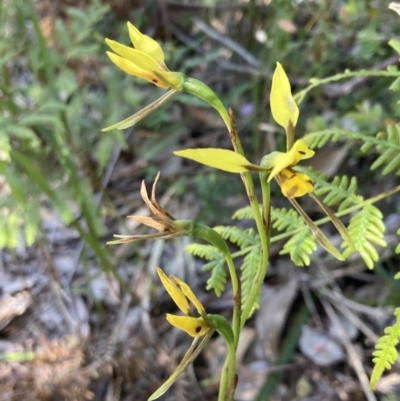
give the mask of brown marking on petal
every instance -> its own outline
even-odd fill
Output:
[[[152,82],[156,84],[158,83],[158,80],[156,79],[152,79]]]
[[[307,153],[303,151],[298,151],[299,154],[304,155]]]
[[[197,326],[199,327],[196,327],[195,331],[197,332],[195,333],[200,333],[201,329],[201,326]]]
[[[296,185],[294,186],[288,191],[287,192],[286,196],[290,198],[296,197],[295,196],[298,190],[298,186]]]
[[[282,184],[283,183],[289,180],[290,180],[295,177],[295,175],[292,171],[290,176],[286,176],[283,174],[279,174],[279,176],[281,180]]]

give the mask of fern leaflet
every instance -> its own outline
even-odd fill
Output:
[[[271,208],[271,220],[273,228],[279,231],[291,231],[297,229],[302,229],[306,226],[303,220],[294,209],[278,208]]]
[[[280,255],[290,254],[290,258],[296,266],[309,266],[311,261],[309,255],[317,249],[315,237],[311,233],[307,226],[308,233],[303,231],[299,232],[289,239],[289,241],[285,244],[283,249],[280,253]]]
[[[242,275],[241,273],[242,287],[242,305],[244,305],[248,298],[250,294],[255,276],[259,265],[260,259],[260,251],[259,247],[253,247],[249,253],[248,253],[244,259],[243,265],[241,267]],[[259,294],[253,307],[253,310],[259,308]]]
[[[223,291],[225,287],[227,276],[226,271],[224,267],[225,261],[224,257],[221,255],[222,257],[218,259],[209,262],[202,267],[203,271],[211,271],[211,275],[207,281],[206,290],[214,290],[215,294],[219,297]]]
[[[225,263],[225,259],[223,253],[215,247],[211,245],[207,245],[194,243],[187,246],[186,249],[190,254],[200,257],[209,261],[209,262],[203,265],[203,271],[211,271],[211,275],[207,281],[206,289],[209,290],[213,289],[217,296],[220,296],[225,287],[227,275],[224,267]]]
[[[351,218],[348,230],[349,234],[361,256],[370,270],[374,267],[374,262],[378,262],[379,256],[372,243],[382,246],[386,246],[386,242],[383,238],[385,230],[385,226],[383,222],[383,216],[379,209],[370,204],[364,206],[358,213]],[[346,243],[342,243],[342,247],[347,248],[342,255],[346,258],[353,252],[348,247]]]
[[[228,240],[241,248],[247,247],[254,244],[257,240],[258,234],[257,236],[252,228],[244,230],[234,226],[218,226],[213,228],[226,240]]]
[[[298,266],[307,266],[310,264],[310,260],[309,256],[317,247],[315,238],[301,216],[293,209],[286,209],[284,208],[280,209],[273,209],[271,213],[272,226],[279,231],[290,231],[296,229],[301,229],[287,241],[280,253],[281,255],[290,254],[290,257],[294,264]]]
[[[233,215],[232,218],[235,219],[241,220],[248,219],[254,219],[254,215],[251,206],[247,206],[237,210]],[[261,211],[261,205],[260,207],[260,213]]]
[[[220,258],[222,254],[220,250],[212,245],[209,245],[194,243],[187,245],[185,249],[191,254],[210,261],[213,260]]]
[[[387,127],[387,136],[382,133],[378,133],[378,137],[382,137],[386,139],[386,143],[381,143],[376,147],[377,151],[381,153],[380,157],[372,164],[371,169],[372,171],[383,165],[387,163],[386,168],[385,166],[381,174],[385,175],[395,170],[398,176],[400,173],[400,124],[395,125],[397,126],[389,125]]]
[[[399,243],[396,248],[395,251],[398,255],[400,252],[400,243]],[[400,228],[397,232],[398,235],[400,235]]]
[[[382,174],[385,175],[393,171],[398,175],[400,174],[400,124],[387,126],[387,134],[379,133],[375,136],[371,136],[365,133],[338,129],[330,129],[311,133],[303,137],[304,143],[305,141],[310,148],[320,148],[326,144],[329,140],[336,142],[342,137],[346,137],[350,140],[360,140],[364,142],[360,149],[365,153],[374,147],[381,154],[377,160],[371,165],[371,171],[386,164],[386,167],[383,168]]]
[[[377,344],[373,353],[374,358],[373,359],[374,367],[371,375],[370,384],[371,389],[375,388],[385,369],[390,369],[397,359],[397,352],[396,347],[399,341],[400,333],[400,308],[396,308],[394,312],[396,319],[396,323],[393,325],[385,328],[384,332],[385,334],[379,339]]]
[[[361,197],[356,195],[357,187],[357,177],[335,176],[332,182],[327,182],[320,174],[316,173],[311,169],[302,168],[305,172],[313,181],[315,185],[314,193],[319,196],[324,196],[323,201],[326,205],[331,206],[337,205],[339,211],[343,210],[350,206],[350,205],[359,203],[362,199]]]

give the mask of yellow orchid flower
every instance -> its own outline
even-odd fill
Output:
[[[225,171],[235,173],[242,173],[248,171],[270,172],[268,183],[277,175],[280,183],[285,183],[282,191],[285,196],[292,197],[299,197],[313,191],[313,185],[311,180],[306,174],[302,174],[291,169],[302,160],[310,158],[315,154],[302,140],[298,140],[289,152],[285,153],[281,152],[274,152],[264,158],[261,166],[253,164],[240,154],[230,150],[224,149],[209,148],[199,149],[187,149],[173,152],[175,155],[193,160],[202,164]],[[295,190],[297,186],[300,190]]]
[[[127,24],[130,38],[134,48],[129,47],[110,39],[105,39],[106,43],[114,52],[106,52],[113,63],[125,72],[132,75],[142,78],[164,89],[170,88],[181,91],[183,83],[182,78],[184,74],[169,71],[164,61],[164,54],[162,49],[156,41],[148,36],[142,33],[129,22]]]
[[[102,129],[103,133],[115,129],[121,130],[131,127],[172,98],[172,97],[181,92],[186,92],[196,96],[215,108],[221,116],[228,129],[230,129],[230,123],[229,116],[223,104],[216,94],[204,83],[196,79],[187,76],[180,72],[174,71],[170,71],[165,64],[163,51],[159,44],[153,39],[142,33],[129,22],[127,24],[130,38],[134,48],[122,44],[108,38],[104,40],[113,52],[106,53],[114,64],[128,74],[136,76],[154,84],[161,88],[170,90],[159,98],[144,108],[124,120],[111,125]]]
[[[179,308],[186,316],[180,316],[169,314],[166,317],[170,324],[186,332],[193,337],[199,337],[204,335],[212,328],[204,308],[201,303],[187,284],[178,278],[173,276],[170,278],[159,268],[157,268],[157,272],[164,287]],[[189,300],[193,305],[200,316],[198,317],[193,316],[190,307]]]
[[[269,157],[270,162],[273,168],[269,176],[268,181],[269,182],[278,174],[286,168],[295,166],[302,160],[308,159],[314,156],[315,152],[308,147],[302,140],[297,140],[293,146],[289,151],[285,153],[281,152],[273,152]]]
[[[329,217],[343,238],[349,245],[351,249],[355,250],[354,245],[345,227],[328,206],[323,203],[314,193],[314,184],[309,176],[293,169],[301,160],[311,158],[315,152],[308,147],[302,140],[297,140],[288,152],[274,152],[264,157],[260,166],[255,165],[251,163],[243,156],[230,150],[209,148],[207,149],[188,149],[174,152],[176,155],[190,159],[211,167],[234,173],[242,173],[248,171],[258,171],[269,175],[266,181],[269,183],[274,177],[280,186],[282,192],[288,199],[303,218],[320,244],[329,252],[339,260],[344,260],[343,256],[335,248],[324,234],[313,222],[303,210],[295,198],[309,194],[318,204]]]

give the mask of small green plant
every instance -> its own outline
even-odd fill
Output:
[[[237,379],[235,361],[239,337],[245,323],[259,306],[260,290],[268,268],[271,241],[288,238],[281,252],[289,255],[295,265],[308,266],[318,243],[332,256],[342,262],[357,250],[370,270],[379,259],[375,245],[386,246],[383,236],[385,229],[382,214],[374,203],[400,190],[400,185],[373,198],[365,199],[357,193],[357,181],[355,177],[335,177],[330,183],[318,172],[298,166],[299,161],[313,157],[316,149],[331,141],[336,141],[343,137],[350,141],[362,142],[361,150],[369,154],[376,150],[380,155],[370,169],[382,168],[382,174],[400,173],[400,126],[387,126],[387,133],[373,136],[359,132],[330,129],[305,135],[302,139],[295,140],[295,128],[300,114],[296,101],[301,101],[309,90],[326,82],[364,75],[390,76],[400,80],[400,72],[392,68],[387,71],[347,72],[325,80],[315,80],[296,97],[292,96],[290,83],[282,66],[278,63],[273,77],[270,101],[273,119],[286,131],[286,151],[274,151],[264,156],[259,164],[246,159],[236,127],[233,113],[227,110],[214,92],[203,83],[178,72],[170,72],[164,62],[164,54],[159,44],[128,23],[128,28],[134,49],[107,39],[107,43],[115,53],[109,53],[110,59],[125,72],[142,78],[168,91],[157,100],[132,116],[104,130],[123,129],[131,126],[179,93],[187,92],[203,100],[218,111],[227,128],[234,150],[212,148],[178,150],[174,154],[211,167],[240,175],[249,201],[249,206],[234,213],[234,219],[254,219],[256,228],[244,229],[237,226],[219,226],[212,228],[193,220],[177,220],[157,203],[155,191],[159,175],[154,183],[150,199],[143,182],[141,193],[143,199],[152,213],[151,217],[129,216],[135,220],[156,229],[158,233],[146,235],[119,235],[111,244],[125,243],[143,239],[172,238],[178,236],[189,236],[204,240],[209,244],[190,244],[188,251],[207,260],[203,269],[211,274],[206,289],[213,289],[218,297],[229,283],[233,290],[231,324],[222,316],[208,314],[187,284],[175,277],[168,278],[162,270],[158,269],[159,276],[165,288],[185,316],[166,315],[170,323],[194,337],[194,342],[174,373],[148,400],[153,400],[163,395],[184,370],[198,355],[215,330],[225,339],[227,350],[226,362],[222,370],[218,397],[219,401],[233,400]],[[378,344],[374,359],[375,367],[370,386],[375,386],[384,369],[389,367],[397,358],[395,347],[400,334],[398,309],[396,313],[397,322],[385,332]],[[300,205],[297,199],[309,195],[326,214],[324,219],[313,221]],[[294,209],[276,208],[271,206],[270,187],[273,180],[279,185],[282,194],[292,205]],[[342,253],[333,245],[319,227],[328,222],[332,223],[342,238]],[[258,200],[252,174],[258,172],[262,199]],[[348,228],[338,218],[352,214]],[[227,241],[240,248],[237,253],[231,253]],[[243,259],[240,269],[236,269],[234,259]],[[330,207],[338,208],[336,214]],[[190,304],[196,309],[197,313],[192,310]]]

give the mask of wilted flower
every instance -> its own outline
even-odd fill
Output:
[[[155,195],[157,183],[161,173],[158,173],[155,179],[152,189],[151,199],[149,199],[144,180],[142,183],[140,192],[143,200],[149,208],[152,214],[151,216],[142,216],[136,215],[128,216],[128,218],[148,226],[156,229],[159,233],[142,235],[116,235],[114,236],[121,239],[113,241],[109,241],[108,244],[118,244],[130,242],[138,240],[148,239],[171,238],[183,235],[184,231],[178,221],[163,208],[158,203]]]

